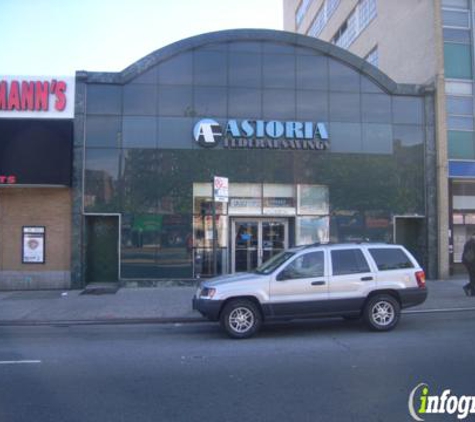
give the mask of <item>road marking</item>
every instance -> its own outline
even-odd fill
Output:
[[[23,364],[38,364],[43,362],[40,360],[19,360],[17,361],[0,361],[0,365],[6,365]]]

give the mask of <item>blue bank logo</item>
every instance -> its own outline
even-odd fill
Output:
[[[194,140],[204,147],[215,147],[223,140],[223,148],[248,148],[293,149],[305,149],[322,150],[327,149],[329,137],[326,124],[322,122],[309,122],[287,121],[283,122],[275,120],[268,121],[258,120],[240,120],[230,119],[223,127],[215,120],[207,118],[198,121],[194,127]]]
[[[212,119],[203,119],[196,124],[194,128],[194,138],[196,142],[205,147],[213,147],[217,145],[221,139],[223,134],[221,127],[219,123]]]

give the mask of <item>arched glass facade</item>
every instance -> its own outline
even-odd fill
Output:
[[[363,71],[346,62],[316,48],[286,41],[278,37],[229,37],[225,41],[205,40],[184,45],[172,54],[153,53],[150,63],[140,63],[140,71],[132,68],[129,75],[88,73],[81,85],[83,94],[80,113],[82,129],[76,131],[76,147],[84,151],[82,200],[84,214],[120,214],[120,278],[125,279],[186,279],[211,275],[211,179],[214,174],[230,178],[230,202],[217,207],[219,273],[249,269],[283,247],[319,241],[394,241],[395,216],[417,215],[422,223],[414,241],[422,260],[426,242],[425,215],[425,139],[428,123],[425,118],[424,97],[408,89],[406,94],[390,92]],[[215,146],[204,147],[194,137],[195,124],[209,118],[222,128]],[[322,124],[329,139],[313,139],[318,123]],[[303,139],[305,124],[311,123],[312,142]],[[268,122],[273,122],[274,132],[265,130]],[[281,136],[274,130],[284,128]]]

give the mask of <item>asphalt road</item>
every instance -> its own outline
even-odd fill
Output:
[[[113,421],[139,422],[202,421],[411,421],[407,405],[410,391],[421,382],[427,383],[435,395],[448,388],[456,395],[475,395],[475,312],[405,315],[398,328],[390,333],[371,333],[358,323],[339,320],[297,322],[268,326],[254,339],[240,341],[227,339],[216,324],[43,327],[0,327],[0,422]],[[455,416],[426,415],[425,421],[457,420]]]

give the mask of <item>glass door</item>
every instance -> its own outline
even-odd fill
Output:
[[[250,271],[258,266],[259,256],[258,258],[259,248],[259,223],[256,221],[235,221],[233,228],[234,228],[233,238],[234,270],[233,272],[243,272]]]
[[[288,221],[285,219],[234,219],[232,226],[232,268],[233,272],[244,272],[251,271],[276,254],[280,252],[288,247]]]
[[[261,221],[262,230],[261,253],[262,259],[259,265],[268,260],[285,249],[287,248],[287,220],[281,221]]]

